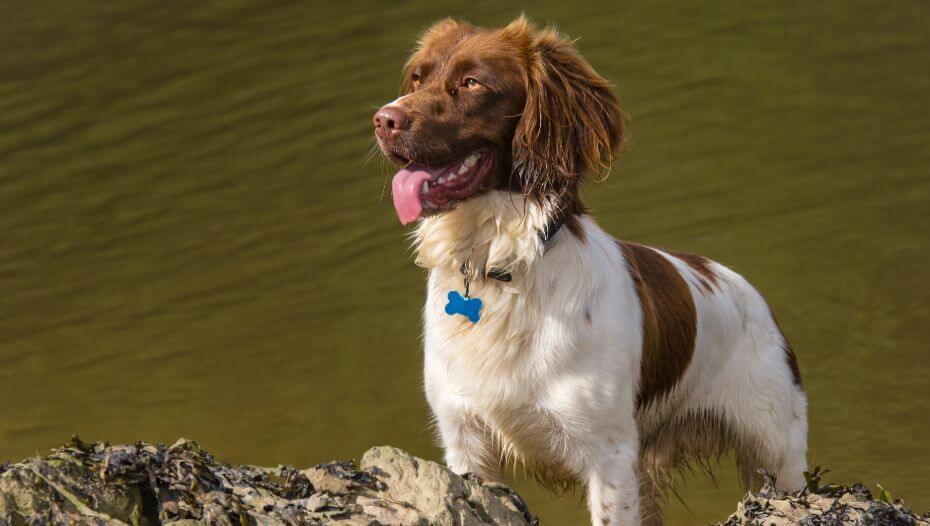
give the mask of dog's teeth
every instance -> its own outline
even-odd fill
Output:
[[[464,162],[460,167],[457,174],[461,175],[465,174],[470,168],[469,164],[468,166],[467,163],[467,159],[465,164]]]
[[[464,165],[468,167],[471,167],[475,165],[478,159],[477,158],[477,154],[473,154],[469,156],[464,160]],[[460,173],[462,173],[461,169],[460,168]]]
[[[422,193],[428,193],[429,189],[428,182],[426,181],[424,181],[422,187]]]
[[[451,182],[455,180],[458,176],[457,174],[453,173],[447,177],[447,182]]]

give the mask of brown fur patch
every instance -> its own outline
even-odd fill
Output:
[[[664,251],[668,254],[684,262],[700,276],[699,281],[703,289],[709,293],[713,292],[712,286],[717,286],[718,278],[710,266],[711,260],[703,256],[694,254],[671,251]]]
[[[773,309],[767,304],[768,307],[773,320],[781,335],[784,343],[784,351],[786,355],[786,359],[792,373],[794,384],[803,390],[803,384],[800,370],[796,355],[790,342],[784,332],[781,328]]]
[[[655,249],[636,244],[620,241],[619,245],[633,279],[642,310],[643,340],[639,393],[637,399],[637,409],[642,409],[669,392],[682,377],[693,356],[697,328],[695,305],[688,285],[672,264]]]

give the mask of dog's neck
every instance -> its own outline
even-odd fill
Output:
[[[540,234],[548,229],[554,215],[553,210],[527,200],[520,194],[501,191],[493,191],[462,203],[456,209],[437,216],[424,218],[414,233],[418,265],[431,269],[456,272],[467,262],[472,269],[482,275],[490,269],[500,269],[506,272],[518,272],[529,268],[545,251],[545,241]]]

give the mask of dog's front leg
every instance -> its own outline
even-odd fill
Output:
[[[459,406],[451,404],[435,404],[433,408],[440,433],[447,466],[455,473],[461,475],[472,472],[487,481],[500,481],[500,476],[491,438],[482,421],[472,413]]]
[[[636,469],[639,448],[636,435],[632,432],[632,436],[610,436],[605,439],[590,471],[587,484],[588,500],[593,526],[638,526],[640,522],[639,487]]]

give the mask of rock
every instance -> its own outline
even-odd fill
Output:
[[[867,487],[859,483],[850,486],[822,485],[822,476],[825,471],[816,468],[806,474],[808,485],[798,493],[780,494],[774,490],[774,479],[767,477],[763,488],[757,493],[748,493],[738,505],[735,513],[718,526],[787,526],[791,525],[812,526],[930,526],[930,514],[916,516],[898,500],[892,500],[890,495],[880,495],[883,499],[874,499]]]
[[[439,464],[415,457],[395,447],[374,447],[364,454],[359,467],[351,462],[333,462],[302,470],[281,466],[274,468],[222,464],[192,441],[180,440],[171,446],[138,443],[133,445],[88,444],[76,439],[44,458],[35,457],[16,464],[0,464],[0,525],[75,524],[105,526],[170,524],[174,526],[213,525],[286,525],[479,526],[486,525],[523,526],[539,524],[514,491],[501,484],[483,482],[472,476],[460,477]],[[862,526],[930,526],[930,515],[917,516],[883,490],[877,499],[860,483],[848,487],[822,484],[823,471],[816,467],[807,475],[807,488],[794,494],[777,494],[771,476],[759,492],[747,494],[731,517],[717,526]]]
[[[469,525],[494,524],[504,526],[513,526],[536,523],[535,519],[514,491],[503,485],[466,479],[454,474],[445,467],[434,462],[424,461],[393,447],[375,447],[365,453],[361,462],[362,470],[373,473],[385,483],[384,496],[395,502],[402,502],[416,510],[432,525]]]
[[[482,482],[473,477],[461,478],[437,463],[422,460],[394,447],[376,447],[365,453],[360,468],[348,461],[323,464],[302,471],[287,467],[230,466],[219,462],[191,441],[181,440],[171,446],[139,443],[132,445],[87,444],[76,439],[44,458],[35,457],[19,463],[0,465],[0,524],[27,524],[148,525],[163,524],[272,525],[317,524],[350,525],[494,525],[517,526],[539,523],[515,493],[503,485]]]

